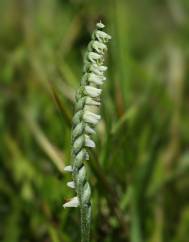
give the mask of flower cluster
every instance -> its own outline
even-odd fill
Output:
[[[100,105],[100,96],[102,92],[101,86],[106,79],[104,73],[107,69],[107,67],[103,65],[104,59],[104,54],[107,49],[106,43],[112,38],[102,30],[104,26],[101,22],[96,24],[96,29],[92,35],[92,39],[88,46],[88,48],[84,59],[84,63],[83,78],[82,76],[80,87],[76,94],[75,110],[75,114],[73,118],[72,139],[72,161],[71,165],[65,167],[65,171],[73,173],[73,181],[68,182],[67,185],[71,188],[76,189],[76,196],[62,206],[67,207],[76,207],[80,206],[81,212],[81,221],[82,233],[84,233],[87,238],[86,233],[90,234],[89,233],[90,215],[90,201],[91,193],[90,186],[87,180],[86,173],[86,169],[83,161],[89,160],[89,156],[87,151],[87,147],[92,148],[96,147],[92,137],[95,132],[95,127],[99,121],[101,117],[97,112]],[[88,241],[87,239],[84,241]]]

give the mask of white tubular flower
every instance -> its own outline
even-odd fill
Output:
[[[93,74],[102,75],[104,74],[104,73],[108,68],[106,66],[95,64],[97,63],[92,63],[86,62],[85,66],[84,67],[84,72],[89,72],[88,71],[95,73]],[[81,78],[84,79],[82,78],[87,74],[89,73],[85,73],[83,77]]]
[[[96,33],[96,37],[100,42],[103,41],[101,42],[106,42],[111,39],[111,36],[104,32],[103,31],[97,30]]]
[[[64,171],[69,172],[73,172],[72,166],[68,165],[70,166],[66,166],[64,167]]]
[[[101,22],[100,22],[96,24],[97,28],[100,28],[101,29],[105,27],[105,25]]]
[[[85,90],[86,94],[93,98],[95,98],[99,96],[100,96],[100,95],[102,91],[103,90],[90,86],[85,86]]]
[[[86,105],[100,106],[100,102],[98,102],[94,100],[90,97],[87,97],[86,100]]]
[[[96,61],[101,60],[102,56],[99,54],[95,52],[89,52],[88,55],[89,60],[94,63],[96,63]]]
[[[77,196],[76,196],[73,198],[68,202],[63,205],[64,208],[69,207],[78,207],[79,205],[79,200]]]
[[[102,54],[106,49],[107,51],[107,46],[104,44],[98,41],[93,41],[92,43],[92,47],[100,54]]]
[[[91,136],[85,135],[85,146],[91,148],[95,148],[95,142],[89,137]]]
[[[96,133],[94,129],[92,128],[87,124],[85,127],[85,129],[86,133],[92,135],[90,134],[95,134]]]
[[[93,73],[91,73],[90,75],[89,73],[88,81],[98,85],[102,85],[106,79],[103,75],[97,75]]]
[[[100,115],[95,114],[87,110],[84,112],[83,119],[86,121],[84,122],[90,123],[94,125],[96,125],[99,121],[101,117],[100,116]]]
[[[75,189],[75,185],[74,181],[70,181],[72,182],[67,182],[67,186],[73,189]]]
[[[107,70],[107,67],[102,65],[100,66],[98,66],[99,71],[104,72]]]
[[[104,73],[107,69],[107,67],[102,65],[93,64],[92,66],[91,64],[90,71],[97,75],[104,75]]]

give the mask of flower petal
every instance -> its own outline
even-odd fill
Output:
[[[87,97],[86,100],[86,104],[89,105],[100,106],[100,102],[98,102],[94,100],[90,97]]]
[[[89,82],[95,83],[95,84],[99,85],[103,84],[103,82],[107,79],[102,75],[96,75],[93,73],[91,73],[88,78]]]
[[[101,29],[105,27],[105,25],[101,22],[100,22],[96,24],[96,27]]]
[[[85,128],[85,132],[88,134],[95,134],[96,133],[95,130],[88,125],[86,125]]]
[[[103,57],[101,55],[96,53],[97,52],[89,52],[88,55],[89,62],[90,61],[93,63],[97,63],[95,62],[99,60]]]
[[[73,172],[72,166],[69,165],[64,167],[64,171],[69,172]]]
[[[85,86],[85,90],[87,95],[89,95],[89,96],[94,98],[99,96],[101,94],[102,90],[91,86]]]
[[[75,184],[74,181],[70,181],[72,182],[67,182],[67,186],[73,189],[75,188]]]
[[[107,46],[103,43],[98,41],[92,41],[91,44],[93,49],[94,49],[100,54],[102,54],[106,49],[107,51]]]
[[[95,148],[95,142],[87,135],[85,135],[85,146],[91,148]]]
[[[64,204],[63,205],[64,208],[69,207],[78,207],[79,205],[79,200],[77,196],[76,196],[73,198],[68,202]]]
[[[100,119],[101,117],[102,116],[93,113],[87,110],[84,112],[84,113],[83,117],[85,121],[85,122],[90,123],[96,125]]]
[[[99,41],[106,42],[111,39],[111,36],[104,32],[99,30],[98,29],[95,33],[96,37]]]

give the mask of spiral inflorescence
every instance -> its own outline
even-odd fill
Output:
[[[97,114],[99,105],[101,104],[100,97],[102,91],[101,87],[106,79],[104,73],[107,69],[107,67],[103,65],[104,61],[104,54],[107,49],[106,43],[112,38],[101,30],[105,27],[101,22],[96,24],[96,29],[92,35],[92,39],[89,44],[84,60],[84,64],[83,75],[81,80],[80,87],[76,94],[75,107],[75,114],[73,118],[72,137],[72,159],[71,166],[66,166],[64,170],[73,173],[73,181],[67,183],[68,186],[76,190],[76,196],[62,206],[67,207],[76,207],[80,206],[81,212],[81,225],[82,241],[85,242],[89,241],[90,222],[91,212],[91,202],[90,204],[91,190],[86,174],[86,168],[84,162],[90,158],[86,148],[95,148],[95,143],[92,137],[95,132],[95,127],[100,119],[100,115]]]

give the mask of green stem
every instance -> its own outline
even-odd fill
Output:
[[[89,242],[90,240],[90,231],[91,215],[91,205],[89,204],[82,204],[81,207],[80,211],[81,215],[81,242]]]

